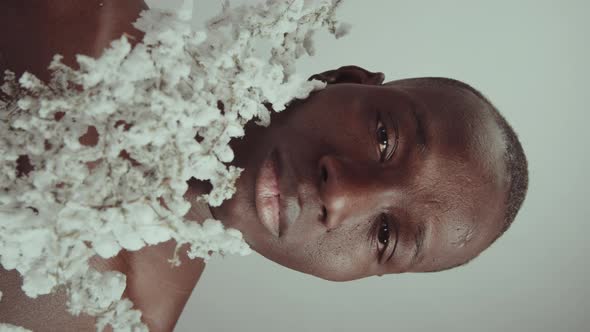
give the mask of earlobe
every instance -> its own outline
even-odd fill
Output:
[[[383,73],[379,72],[371,72],[360,67],[350,65],[352,66],[344,66],[334,70],[325,71],[325,72],[311,76],[308,80],[316,79],[327,83],[327,84],[350,83],[373,85],[381,85],[385,78]]]

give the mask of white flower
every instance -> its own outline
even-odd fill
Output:
[[[214,189],[201,199],[216,207],[235,193],[235,182],[242,170],[229,165],[235,155],[228,144],[232,138],[244,135],[243,125],[256,117],[261,125],[269,125],[271,115],[263,104],[268,103],[281,112],[293,98],[305,98],[314,90],[324,88],[324,84],[316,81],[308,82],[294,73],[297,57],[313,53],[312,33],[323,26],[338,37],[348,29],[334,20],[334,10],[341,1],[268,0],[265,4],[252,4],[233,7],[226,0],[221,14],[209,20],[207,31],[195,32],[190,27],[191,1],[187,1],[177,14],[152,9],[142,13],[135,26],[145,32],[143,41],[132,47],[125,37],[115,41],[96,59],[78,55],[79,71],[65,66],[57,54],[51,64],[52,79],[46,84],[27,72],[18,79],[10,72],[5,72],[5,83],[0,89],[0,261],[4,269],[17,269],[24,277],[23,290],[31,297],[49,293],[58,285],[65,285],[69,295],[68,310],[74,314],[85,313],[97,316],[97,329],[111,324],[115,331],[146,330],[130,300],[122,299],[126,276],[116,272],[97,272],[88,266],[91,256],[112,257],[122,249],[132,250],[174,239],[179,245],[189,244],[189,257],[209,259],[211,252],[246,255],[251,251],[238,230],[224,228],[219,221],[210,219],[199,224],[183,219],[191,205],[183,198],[189,177],[210,181]],[[24,154],[34,168],[27,176],[17,177],[16,165]],[[91,127],[98,133],[98,142],[91,146],[82,145],[79,140]],[[263,39],[272,46],[263,53],[255,46]],[[159,197],[164,199],[169,210],[160,206]],[[96,164],[91,171],[87,165],[88,161]],[[123,149],[130,158],[120,158]],[[170,262],[179,263],[176,253]]]
[[[32,332],[32,331],[21,327],[10,324],[2,323],[0,323],[0,332]]]

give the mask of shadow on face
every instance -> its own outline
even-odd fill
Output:
[[[215,217],[242,231],[247,241],[257,252],[282,265],[326,279],[341,281],[391,273],[435,271],[458,265],[476,256],[492,243],[502,226],[507,184],[503,159],[505,145],[502,133],[486,103],[470,92],[453,86],[430,84],[424,79],[403,80],[382,84],[383,75],[368,72],[360,68],[351,66],[314,76],[330,83],[327,88],[314,94],[304,101],[295,102],[285,111],[274,114],[269,128],[247,126],[245,138],[231,143],[236,155],[235,164],[245,169],[237,183],[238,191],[232,199],[212,211]]]

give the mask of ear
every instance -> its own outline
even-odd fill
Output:
[[[376,73],[368,71],[360,67],[351,65],[341,67],[335,70],[331,70],[311,76],[308,80],[316,79],[327,83],[327,84],[350,83],[373,85],[381,85],[384,80],[384,74],[380,72],[376,72]]]

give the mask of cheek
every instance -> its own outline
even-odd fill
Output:
[[[347,234],[346,229],[338,233],[335,232],[327,233],[315,240],[286,248],[283,255],[276,262],[294,269],[303,272],[328,280],[339,281],[343,281],[357,279],[368,275],[369,266],[368,253],[369,249],[364,238],[359,237],[360,234],[351,235]]]
[[[324,242],[317,248],[319,252],[316,258],[316,263],[318,267],[318,276],[325,279],[337,281],[346,281],[360,278],[368,275],[367,254],[367,247],[357,240],[346,238],[334,238]]]
[[[316,156],[328,153],[338,155],[357,160],[375,160],[372,147],[375,143],[372,139],[371,125],[374,112],[369,108],[365,108],[357,103],[349,103],[340,105],[322,105],[311,104],[296,110],[289,119],[282,124],[272,136],[293,150],[302,149],[301,154],[306,155],[313,151]]]

